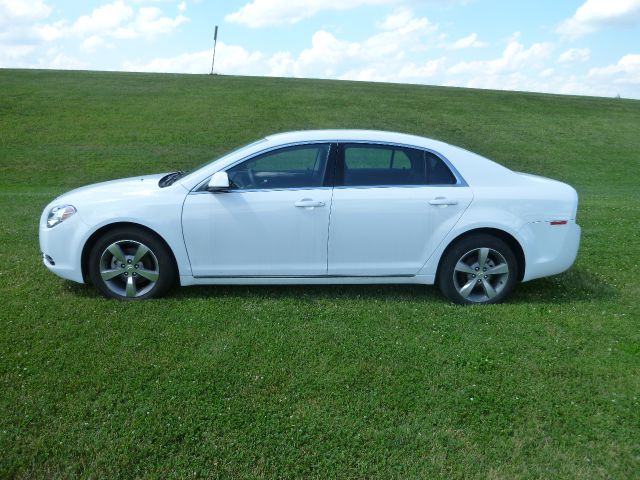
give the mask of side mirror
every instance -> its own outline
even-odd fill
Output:
[[[228,175],[225,171],[218,171],[211,177],[206,190],[214,192],[219,191],[223,191],[227,190],[230,186]]]

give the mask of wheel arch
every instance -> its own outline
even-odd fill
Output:
[[[443,260],[451,248],[458,242],[470,236],[481,234],[491,235],[501,239],[511,248],[515,255],[518,263],[518,279],[519,283],[523,279],[526,266],[526,261],[524,251],[519,241],[511,234],[503,230],[496,228],[476,228],[464,232],[451,240],[440,256],[436,272],[435,278],[438,278]]]
[[[133,222],[117,222],[104,225],[91,234],[84,244],[81,255],[81,265],[82,275],[85,283],[89,283],[89,276],[88,269],[89,257],[91,250],[98,239],[110,231],[120,228],[132,228],[137,229],[154,236],[165,246],[170,253],[176,271],[179,276],[178,265],[175,253],[170,246],[162,236],[152,229],[146,226]]]

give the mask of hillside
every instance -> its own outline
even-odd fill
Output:
[[[181,478],[186,476],[241,478],[632,478],[640,469],[640,334],[638,328],[640,225],[640,101],[407,85],[274,78],[21,70],[0,70],[0,209],[6,216],[0,224],[0,478]],[[576,266],[563,275],[521,285],[507,304],[470,309],[449,304],[433,288],[412,286],[294,287],[194,287],[177,290],[166,299],[142,303],[118,303],[101,298],[90,288],[61,281],[41,265],[36,226],[43,207],[60,192],[96,181],[193,167],[232,148],[274,132],[319,128],[367,128],[415,133],[465,147],[513,168],[566,181],[578,189],[583,240]]]

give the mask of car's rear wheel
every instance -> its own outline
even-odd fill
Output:
[[[167,247],[158,237],[143,230],[132,228],[114,229],[98,239],[91,250],[89,257],[89,277],[98,290],[107,297],[125,300],[134,300],[158,297],[165,293],[175,283],[176,271],[173,259]]]
[[[509,245],[499,238],[485,234],[478,234],[464,238],[453,245],[446,253],[442,260],[438,275],[438,284],[442,292],[449,300],[459,304],[483,304],[500,303],[510,294],[517,282],[519,273],[517,259]]]

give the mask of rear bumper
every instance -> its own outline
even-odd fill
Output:
[[[576,258],[580,244],[581,232],[581,227],[572,220],[563,225],[553,225],[547,221],[529,223],[518,232],[524,240],[527,247],[525,251],[525,259],[526,265],[523,281],[531,280],[561,273],[569,269],[573,264]]]

